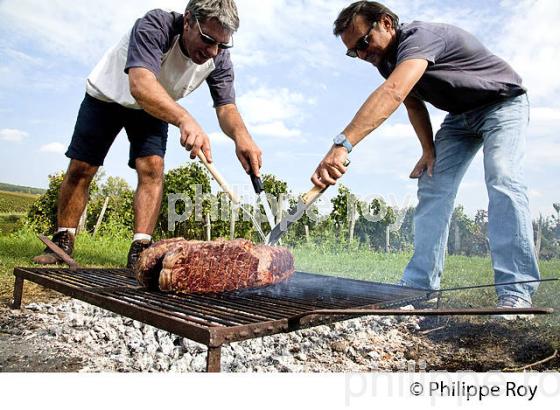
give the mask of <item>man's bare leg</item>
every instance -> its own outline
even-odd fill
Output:
[[[134,200],[135,223],[134,224],[134,238],[128,253],[127,262],[127,267],[133,269],[136,265],[142,251],[151,245],[152,241],[151,236],[155,228],[158,218],[160,210],[163,190],[163,182],[164,162],[163,158],[156,156],[138,158],[135,163],[138,176],[138,184]]]
[[[70,231],[58,232],[53,236],[53,242],[63,249],[67,254],[71,255],[73,250],[74,242],[74,235],[71,231],[75,229],[78,225],[81,216],[87,203],[89,186],[99,167],[93,166],[83,161],[71,160],[59,192],[57,220],[58,228],[68,228]],[[59,263],[60,259],[50,250],[45,250],[44,253],[33,258],[33,262],[45,265],[49,265]]]
[[[57,215],[58,227],[72,228],[76,228],[87,203],[89,187],[98,169],[98,167],[89,164],[85,162],[73,159],[70,163],[66,174],[60,189],[58,200],[58,211]]]
[[[152,156],[136,159],[136,168],[138,176],[138,185],[134,201],[135,222],[134,227],[134,234],[138,233],[152,235],[157,222],[160,210],[163,190],[164,168],[164,159],[158,156]]]

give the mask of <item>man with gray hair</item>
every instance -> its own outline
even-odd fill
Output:
[[[183,14],[155,9],[139,19],[129,33],[104,55],[87,79],[86,94],[80,108],[72,140],[66,154],[71,160],[59,193],[58,206],[58,229],[52,241],[71,256],[77,224],[87,202],[89,185],[105,158],[117,134],[124,128],[130,142],[129,166],[137,171],[138,184],[134,200],[134,236],[128,257],[128,266],[133,267],[141,251],[150,245],[160,209],[163,189],[164,161],[169,123],[179,128],[181,145],[190,151],[192,160],[201,152],[212,162],[210,142],[208,135],[187,110],[176,102],[198,88],[204,81],[208,84],[221,129],[235,142],[236,154],[246,172],[254,172],[258,177],[262,161],[261,152],[249,134],[235,104],[234,73],[229,51],[233,44],[233,35],[239,27],[238,11],[233,0],[190,0]],[[60,259],[47,248],[44,253],[33,259],[40,264],[56,264]]]
[[[322,188],[332,185],[347,171],[345,165],[349,152],[362,140],[378,127],[404,102],[409,119],[419,139],[423,153],[409,177],[418,179],[418,204],[415,215],[414,255],[405,270],[401,284],[425,289],[439,289],[442,274],[450,221],[459,184],[476,153],[483,147],[485,176],[489,199],[489,221],[488,234],[496,283],[510,283],[505,286],[496,286],[499,308],[529,307],[540,276],[534,252],[532,225],[526,187],[523,182],[522,169],[529,109],[528,99],[520,77],[506,62],[489,51],[474,36],[455,26],[415,21],[409,24],[399,24],[399,17],[384,5],[371,1],[358,1],[343,9],[335,23],[334,34],[341,37],[349,57],[361,59],[375,66],[386,81],[373,92],[344,131],[335,137],[333,146],[312,175],[312,183]],[[429,114],[425,102],[449,113],[434,138]]]

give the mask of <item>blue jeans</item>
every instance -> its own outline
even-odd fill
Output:
[[[409,286],[430,289],[439,289],[442,274],[451,218],[458,187],[469,165],[479,149],[483,146],[485,180],[489,198],[488,217],[488,237],[496,283],[538,280],[540,276],[534,250],[532,220],[530,214],[526,187],[523,182],[522,162],[524,157],[527,127],[529,120],[529,104],[526,94],[458,115],[448,114],[435,137],[436,160],[432,178],[424,173],[418,183],[418,203],[414,219],[415,230],[414,255],[405,270],[403,280]],[[499,296],[510,294],[531,301],[531,297],[538,287],[537,283],[495,287]]]

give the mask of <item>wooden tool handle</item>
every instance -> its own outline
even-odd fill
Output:
[[[206,157],[202,151],[199,150],[198,157],[222,189],[229,196],[233,203],[238,204],[240,203],[240,200],[236,193],[233,191],[214,165],[208,162]]]
[[[316,186],[313,187],[313,188],[302,197],[303,202],[306,206],[312,203],[318,199],[328,188],[328,185],[327,187],[323,189]],[[348,167],[351,163],[351,162],[348,158],[344,164],[345,167]]]
[[[314,186],[310,191],[303,195],[302,200],[305,205],[308,205],[312,203],[316,200],[325,192],[327,188],[323,189],[316,186]]]

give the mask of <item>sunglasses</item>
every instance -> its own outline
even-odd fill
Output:
[[[350,49],[347,50],[346,55],[349,57],[353,58],[357,58],[358,56],[358,51],[362,51],[366,50],[369,46],[370,37],[371,35],[371,31],[377,24],[377,22],[374,22],[371,27],[368,31],[366,35],[358,40],[356,43],[354,48]]]
[[[234,45],[233,40],[233,36],[231,36],[230,41],[229,43],[220,43],[210,36],[204,33],[203,32],[199,23],[198,18],[195,17],[195,19],[199,32],[201,38],[204,43],[212,46],[216,46],[220,49],[229,49],[233,47]]]

